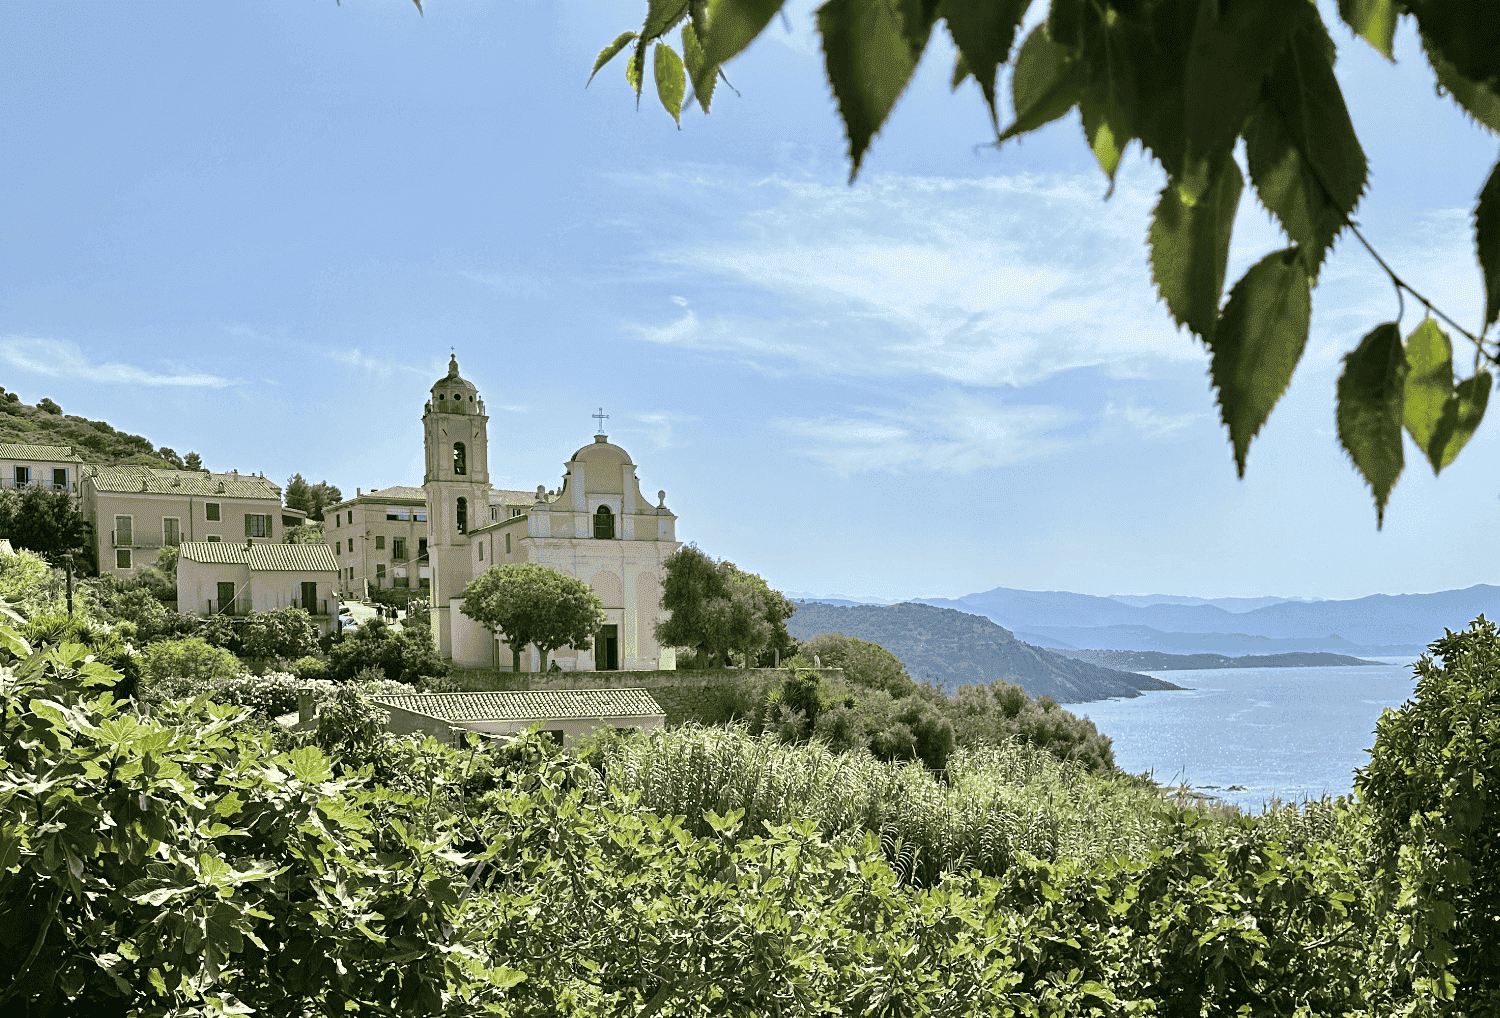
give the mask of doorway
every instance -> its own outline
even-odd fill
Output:
[[[234,614],[235,586],[233,582],[221,582],[217,582],[218,606],[216,614]]]
[[[302,608],[310,614],[317,614],[317,585],[314,581],[300,583],[301,588]]]
[[[605,625],[600,630],[597,637],[596,666],[598,670],[618,670],[618,630],[616,625]]]

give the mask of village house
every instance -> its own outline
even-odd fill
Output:
[[[181,613],[205,617],[215,615],[236,616],[291,607],[304,608],[325,635],[333,631],[340,606],[337,588],[337,568],[328,545],[256,543],[197,541],[180,544],[177,566],[178,609]]]
[[[0,443],[0,487],[13,488],[42,487],[52,490],[63,490],[77,494],[79,477],[83,467],[83,460],[68,446],[61,446]]]
[[[92,523],[99,573],[123,578],[138,568],[155,565],[163,549],[178,547],[187,542],[280,542],[287,527],[304,525],[306,513],[281,505],[281,488],[262,476],[235,472],[219,473],[131,465],[112,467],[86,467],[81,474],[82,513]]]

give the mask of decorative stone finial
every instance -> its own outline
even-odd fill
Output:
[[[456,358],[456,352],[450,355],[450,363],[448,373],[448,377],[455,378],[459,376],[459,370]]]
[[[665,508],[665,496],[666,494],[664,490],[659,490],[658,495],[659,503],[658,508]]]

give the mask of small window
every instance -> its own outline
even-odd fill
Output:
[[[336,541],[335,548],[336,555],[342,555],[342,541]]]
[[[456,501],[456,526],[458,533],[462,534],[467,532],[467,499],[461,496]]]
[[[489,507],[490,511],[490,519],[492,523],[498,520],[498,506],[492,505]]]
[[[463,442],[455,442],[453,448],[453,471],[455,475],[466,475],[466,448]]]
[[[406,539],[402,537],[394,537],[392,540],[392,558],[399,561],[403,561],[407,558],[406,545]]]
[[[508,556],[511,552],[511,536],[508,532],[505,536],[506,549],[506,553]]]
[[[66,490],[68,487],[68,471],[64,468],[54,468],[52,472],[54,490]]]
[[[27,486],[30,482],[30,468],[25,466],[14,466],[14,485],[19,488]]]
[[[116,569],[128,570],[132,568],[132,552],[128,549],[117,549],[116,554]]]
[[[518,517],[523,514],[524,510],[520,508],[513,508],[509,511],[512,518]]]
[[[213,543],[220,543],[222,538],[218,535],[209,535],[204,539],[208,542]]]
[[[245,537],[250,538],[267,538],[271,536],[271,524],[270,517],[265,514],[245,514]]]
[[[347,512],[347,523],[352,526],[352,510]]]
[[[220,503],[214,502],[205,502],[205,520],[212,522],[216,522],[221,521],[220,507]]]
[[[180,518],[165,517],[163,521],[163,544],[168,547],[175,547],[180,545]]]
[[[419,548],[418,552],[419,558],[423,558],[427,557],[428,541],[427,537],[419,538]]]
[[[382,563],[376,565],[376,574],[377,586],[383,586],[386,575],[386,565]]]
[[[413,511],[412,516],[413,520],[420,522],[426,522],[428,518],[426,510],[419,510],[417,511]]]
[[[482,542],[477,544],[478,552],[478,559],[483,562],[484,556],[484,546]]]
[[[613,539],[615,534],[613,513],[607,505],[600,505],[594,516],[594,538],[599,539]]]
[[[384,550],[385,546],[385,535],[377,535],[375,538],[375,546],[376,550]]]
[[[133,517],[126,515],[116,515],[115,520],[115,546],[133,546]]]

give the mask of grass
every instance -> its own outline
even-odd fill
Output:
[[[990,876],[1003,873],[1017,853],[1087,863],[1119,855],[1139,857],[1151,848],[1173,810],[1211,811],[1204,807],[1175,804],[1158,788],[1124,776],[1099,776],[1020,741],[954,752],[945,780],[915,763],[885,763],[863,752],[835,754],[818,744],[787,745],[734,728],[705,728],[692,725],[614,740],[603,747],[605,784],[660,815],[682,815],[690,832],[707,837],[713,833],[703,814],[745,810],[742,830],[746,836],[794,820],[812,820],[828,839],[861,839],[866,831],[878,833],[892,862],[908,879],[931,884],[949,869],[976,869]]]

